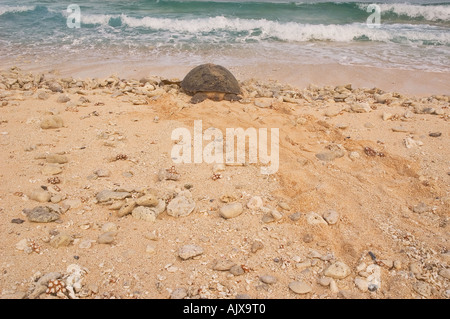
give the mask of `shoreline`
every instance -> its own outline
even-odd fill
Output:
[[[391,69],[368,66],[364,66],[333,64],[312,64],[260,63],[241,66],[223,63],[236,77],[240,81],[245,81],[251,79],[266,81],[273,80],[301,89],[305,89],[311,84],[319,87],[344,85],[349,83],[358,88],[378,88],[386,92],[396,92],[413,96],[420,97],[437,94],[442,95],[450,95],[450,72],[437,72],[417,70]],[[49,73],[59,77],[70,77],[82,79],[91,78],[105,78],[113,75],[127,79],[137,79],[148,76],[157,76],[182,79],[195,65],[166,64],[162,65],[151,64],[146,65],[141,62],[129,62],[105,61],[101,63],[95,61],[78,64],[65,64],[59,65],[55,64],[55,68],[42,67],[34,63],[0,64],[0,69],[4,70],[16,64],[22,71],[34,73]],[[204,63],[210,62],[220,64],[215,61],[205,61]]]

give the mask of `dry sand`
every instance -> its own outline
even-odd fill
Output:
[[[449,278],[450,146],[448,82],[440,82],[449,76],[441,73],[432,86],[424,73],[409,84],[405,81],[412,73],[395,72],[393,94],[371,89],[381,83],[362,76],[353,80],[337,76],[332,82],[308,88],[286,76],[292,87],[263,80],[242,82],[244,100],[240,102],[212,101],[191,105],[188,97],[174,85],[154,84],[157,94],[144,82],[112,79],[104,80],[62,81],[64,93],[50,91],[46,79],[63,77],[49,73],[32,84],[22,72],[6,70],[2,73],[0,95],[0,168],[1,298],[67,298],[68,293],[55,295],[44,292],[51,277],[75,288],[71,297],[86,298],[264,298],[431,298],[444,299],[450,296]],[[269,177],[260,173],[260,163],[225,167],[219,179],[213,180],[214,164],[173,164],[170,155],[175,142],[170,139],[174,128],[185,127],[192,132],[195,120],[202,120],[203,128],[215,127],[225,132],[227,128],[280,128],[279,171]],[[137,219],[131,214],[118,218],[118,211],[97,201],[96,195],[105,189],[127,191],[133,199],[150,192],[168,202],[180,192],[189,192],[196,206],[189,216],[174,217],[163,211],[153,222]],[[46,188],[54,203],[63,210],[58,220],[46,223],[31,222],[22,210],[53,204],[30,199],[31,192]],[[240,202],[244,208],[239,216],[225,220],[219,213],[220,208],[230,202]],[[179,257],[179,249],[186,244],[202,247],[202,254],[185,260]],[[59,116],[65,124],[60,128],[44,129],[40,125],[46,115]],[[174,166],[179,175],[179,180],[159,180],[158,172]],[[349,267],[344,273],[330,274],[329,267],[339,262]],[[330,224],[320,218],[331,209],[339,215],[337,221]],[[98,243],[98,237],[109,230],[113,227],[112,243]],[[246,204],[255,196],[261,197],[263,207],[251,209]],[[65,155],[67,163],[53,164],[48,154]],[[229,260],[227,270],[217,270],[216,260]],[[306,290],[294,292],[291,282],[302,282]],[[232,69],[241,81],[248,71]],[[335,69],[320,76],[329,80],[328,74],[343,74]],[[352,83],[352,87],[326,87],[322,86]],[[70,102],[57,102],[61,95],[68,95]],[[424,90],[413,95],[411,91],[414,86]],[[301,80],[317,83],[316,76]],[[316,154],[332,157],[323,161]],[[61,169],[51,175],[56,165]]]

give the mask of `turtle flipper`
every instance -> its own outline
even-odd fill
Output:
[[[237,101],[241,100],[241,97],[235,94],[229,93],[224,95],[223,99],[229,101]]]
[[[207,99],[209,97],[204,93],[197,93],[191,98],[190,103],[195,104],[199,103]]]

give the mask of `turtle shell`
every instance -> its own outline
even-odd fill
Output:
[[[236,94],[241,94],[240,87],[238,82],[231,72],[222,66],[213,64],[204,64],[196,67],[189,72],[181,82],[181,86],[187,93],[194,94],[198,92],[218,92]]]

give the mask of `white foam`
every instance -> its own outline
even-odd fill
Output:
[[[0,16],[7,13],[13,13],[20,12],[31,11],[35,9],[35,6],[0,6]]]

